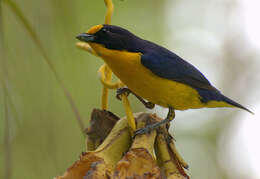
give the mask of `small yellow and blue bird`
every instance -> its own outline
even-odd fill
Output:
[[[170,109],[165,120],[158,122],[136,132],[136,134],[144,133],[165,123],[169,123],[175,116],[174,110],[181,110],[202,108],[206,107],[210,108],[221,107],[238,107],[252,113],[251,111],[236,102],[221,94],[221,92],[211,85],[204,75],[195,67],[174,53],[165,48],[146,40],[142,39],[125,29],[114,25],[97,25],[89,29],[87,33],[83,33],[77,36],[78,39],[89,44],[99,57],[101,57],[119,79],[126,85],[128,89],[119,90],[118,93],[127,92],[132,92],[148,107],[152,107],[156,104]],[[145,103],[145,102],[142,98],[150,101]]]

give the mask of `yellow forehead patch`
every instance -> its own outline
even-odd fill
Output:
[[[103,28],[103,25],[97,25],[92,27],[86,32],[89,34],[94,34],[99,31],[99,30]]]

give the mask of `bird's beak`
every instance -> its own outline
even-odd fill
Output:
[[[83,33],[81,34],[80,34],[77,36],[75,37],[79,40],[85,42],[94,42],[95,38],[95,36],[91,34]]]

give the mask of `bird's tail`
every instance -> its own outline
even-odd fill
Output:
[[[223,95],[222,94],[223,98],[223,102],[224,101],[229,104],[235,107],[237,107],[241,109],[245,110],[252,114],[254,114],[254,113],[245,107],[234,101]]]

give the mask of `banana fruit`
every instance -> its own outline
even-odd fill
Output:
[[[117,117],[111,114],[116,122],[114,126],[110,125],[105,132],[104,126],[93,127],[96,123],[92,121],[90,126],[87,131],[87,148],[89,151],[82,153],[79,160],[74,163],[71,167],[67,169],[63,176],[56,177],[55,179],[89,179],[87,178],[96,179],[111,179],[139,178],[144,179],[184,179],[189,178],[184,169],[188,167],[188,166],[180,156],[177,151],[173,141],[169,136],[166,127],[162,127],[158,130],[154,130],[147,134],[139,135],[132,139],[128,124],[126,117],[118,120]],[[137,129],[142,128],[151,123],[162,120],[155,115],[153,115],[146,113],[137,113],[135,116]],[[112,116],[107,115],[107,111],[97,110],[92,113],[92,118],[94,121],[100,119],[98,123],[103,124],[108,122],[101,122],[102,115],[104,120],[107,120],[107,116]],[[98,118],[96,114],[96,113],[100,113]]]

